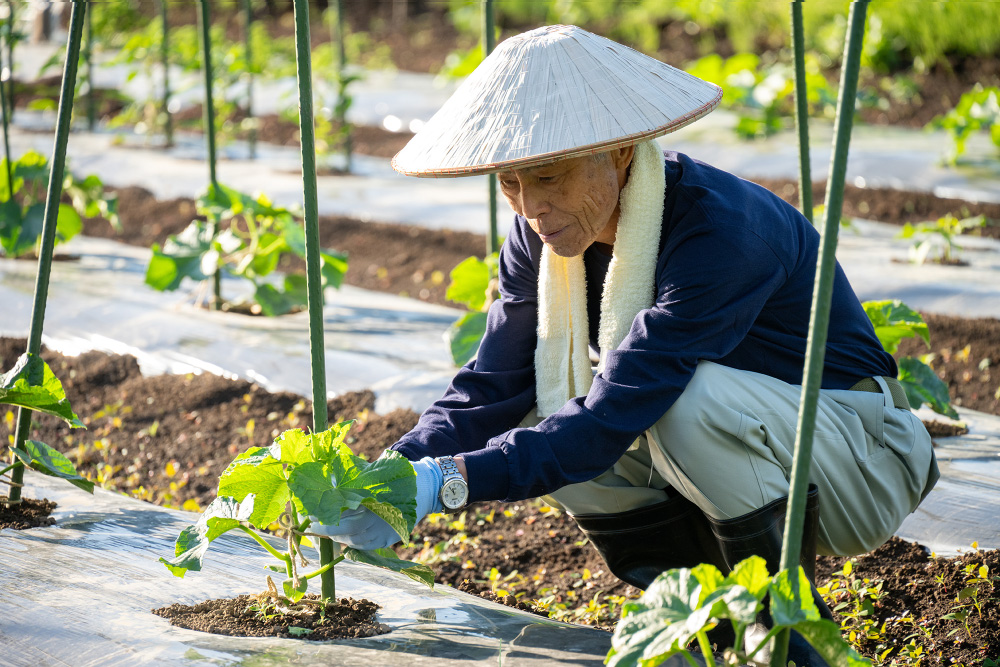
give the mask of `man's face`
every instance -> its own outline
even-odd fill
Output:
[[[634,147],[613,150],[595,158],[590,156],[565,159],[542,166],[499,172],[498,177],[502,192],[513,210],[527,219],[531,227],[555,254],[566,257],[581,255],[594,241],[613,245],[617,227],[619,194],[625,182]]]

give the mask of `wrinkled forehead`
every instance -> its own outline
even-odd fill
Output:
[[[538,165],[534,165],[527,167],[503,170],[497,173],[499,177],[516,175],[525,176],[532,176],[538,173],[547,174],[554,172],[559,172],[571,169],[584,160],[594,160],[598,156],[604,153],[595,153],[591,155],[588,155],[557,159]]]

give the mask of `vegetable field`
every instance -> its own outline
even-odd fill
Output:
[[[247,641],[308,643],[311,659],[347,664],[454,659],[460,664],[681,664],[708,647],[704,629],[723,616],[742,628],[766,594],[789,611],[777,624],[800,629],[836,664],[987,667],[1000,664],[999,487],[992,460],[1000,450],[1000,146],[1000,8],[992,3],[742,2],[647,1],[407,0],[234,0],[225,2],[124,0],[117,2],[0,3],[0,81],[3,145],[0,179],[0,294],[8,311],[0,325],[0,547],[12,566],[0,578],[5,597],[15,600],[35,572],[21,554],[44,548],[60,581],[70,578],[69,540],[120,534],[129,582],[94,572],[81,577],[139,620],[134,659],[162,660],[178,647],[251,656],[258,649],[198,643],[203,633],[284,638]],[[485,177],[437,183],[395,175],[387,164],[495,41],[548,23],[572,23],[624,43],[724,87],[725,96],[708,129],[662,137],[662,147],[731,160],[724,167],[775,192],[809,216],[831,248],[816,281],[829,280],[835,255],[856,288],[884,346],[897,360],[907,397],[935,439],[948,483],[941,502],[964,503],[964,514],[916,518],[903,528],[938,540],[928,545],[897,537],[868,555],[819,558],[817,584],[837,623],[819,624],[809,603],[790,589],[790,572],[768,573],[749,560],[728,577],[706,568],[667,574],[645,594],[615,578],[569,515],[536,501],[482,504],[416,523],[413,466],[386,449],[407,433],[459,366],[474,358],[497,287],[497,251],[512,217]],[[394,548],[368,552],[346,548],[309,530],[312,522],[333,523],[361,506],[386,520],[403,541]],[[34,601],[24,619],[52,618],[53,656],[69,656],[65,629],[87,617],[86,595],[69,586],[75,617]],[[659,618],[665,606],[685,612],[662,626],[635,634],[637,619]],[[757,653],[717,649],[716,664],[739,664]],[[822,289],[816,291],[814,331],[825,331]],[[793,474],[791,507],[802,499],[806,476]],[[108,655],[128,661],[128,641],[119,637]],[[165,632],[181,633],[177,646],[158,645]],[[0,604],[4,617],[16,617],[17,602]],[[806,368],[804,397],[819,376]],[[101,289],[117,285],[118,303]],[[13,647],[0,635],[0,656]]]

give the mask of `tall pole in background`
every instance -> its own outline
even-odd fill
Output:
[[[6,87],[2,81],[0,81],[0,114],[3,118],[2,125],[4,148],[4,156],[6,159],[6,175],[8,187],[8,196],[13,197],[12,166],[13,157],[11,154],[9,140],[9,122],[8,101],[6,91]],[[3,69],[3,58],[0,56],[0,73]],[[13,104],[11,100],[10,104]]]
[[[216,143],[214,117],[213,88],[212,83],[213,71],[211,55],[210,18],[209,0],[199,0],[200,9],[199,18],[201,32],[201,44],[203,52],[204,78],[205,97],[203,107],[203,118],[208,154],[210,184],[213,192],[218,192],[218,184],[216,170]],[[213,275],[213,297],[211,307],[215,311],[221,308],[221,273],[217,266]],[[210,220],[209,224],[213,226],[211,237],[215,236],[214,226],[219,223],[215,220]]]
[[[489,223],[489,233],[487,239],[487,256],[499,251],[499,240],[497,226],[497,178],[495,174],[488,174]],[[483,0],[483,37],[484,59],[491,54],[495,46],[495,14],[492,0]]]
[[[172,116],[169,106],[171,93],[170,89],[169,68],[169,32],[167,0],[160,0],[161,38],[160,58],[163,75],[162,104],[162,112],[164,116],[164,124],[165,142],[167,147],[173,146],[173,127]]]
[[[853,120],[868,0],[857,0],[851,3],[845,54],[843,61],[835,127],[834,146],[824,208],[825,216],[819,248],[802,389],[780,568],[798,573],[804,518],[819,393],[821,386],[835,270],[837,240],[843,201],[843,192]],[[777,636],[771,665],[776,667],[785,665],[789,633],[786,629]],[[798,574],[789,578],[797,594]]]
[[[60,202],[64,177],[66,152],[68,142],[85,15],[88,2],[72,2],[68,41],[58,109],[56,130],[41,233],[38,265],[27,345],[27,352],[36,355],[40,353],[42,332]],[[18,411],[15,433],[15,447],[20,449],[30,433],[32,410],[22,407]],[[11,480],[8,504],[20,503],[21,487],[23,481],[24,467],[22,463],[11,470]]]
[[[86,11],[85,29],[86,33],[86,45],[84,51],[84,56],[86,67],[86,77],[87,87],[86,108],[87,126],[89,132],[94,132],[96,121],[92,55],[93,49],[93,34],[92,19],[93,9],[91,6],[90,11]]]
[[[804,50],[804,35],[801,0],[794,0],[790,3],[793,44],[793,54],[795,74],[796,126],[798,133],[800,175],[799,179],[800,205],[802,212],[809,221],[813,222],[813,205],[808,120],[808,105]]]
[[[8,75],[7,86],[8,107],[7,112],[9,120],[13,120],[15,105],[14,74],[14,57],[15,27],[16,23],[15,18],[15,4],[14,0],[8,0],[8,27],[6,44],[7,50]],[[1,80],[0,85],[4,85]]]
[[[244,35],[245,59],[247,70],[247,90],[246,111],[249,124],[249,157],[253,160],[256,156],[256,146],[257,132],[253,112],[253,87],[254,77],[251,38],[251,31],[253,15],[252,0],[244,0],[244,22],[245,26]]]

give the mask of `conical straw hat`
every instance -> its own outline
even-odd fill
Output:
[[[714,109],[721,99],[722,89],[622,45],[573,26],[556,25],[539,28],[504,40],[480,65],[393,160],[392,167],[402,174],[423,177],[448,177],[474,175],[539,165],[557,159],[601,152],[663,135],[690,123]]]

